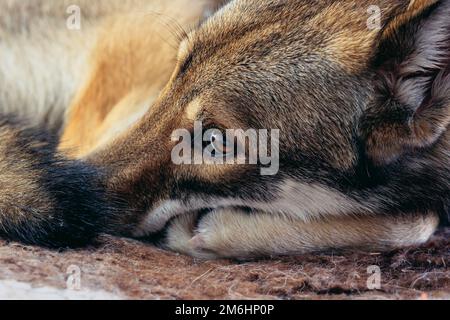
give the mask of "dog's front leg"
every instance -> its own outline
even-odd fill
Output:
[[[212,212],[200,219],[198,223],[196,215],[183,216],[174,220],[168,230],[166,248],[204,259],[221,258],[249,259],[254,258],[287,255],[293,255],[333,249],[356,249],[382,251],[408,246],[417,245],[427,241],[437,228],[439,221],[437,215],[433,214],[412,215],[399,217],[379,216],[344,217],[307,222],[277,214],[259,213],[247,213],[243,211],[228,209],[223,209]]]

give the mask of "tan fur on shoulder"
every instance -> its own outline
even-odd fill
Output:
[[[127,96],[140,94],[142,102],[148,103],[149,108],[153,101],[147,97],[156,97],[168,81],[175,66],[178,48],[180,33],[193,27],[201,18],[208,1],[198,1],[194,2],[183,0],[169,6],[163,1],[151,1],[148,7],[134,12],[116,15],[108,18],[100,28],[97,44],[91,56],[91,68],[89,79],[75,98],[73,103],[69,110],[67,125],[61,140],[60,149],[71,156],[80,157],[92,152],[98,140],[106,140],[102,137],[105,129],[103,123],[109,114]]]

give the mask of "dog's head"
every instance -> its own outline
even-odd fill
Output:
[[[432,170],[448,170],[448,125],[450,121],[450,78],[449,71],[450,49],[450,1],[395,1],[381,0],[376,3],[365,1],[234,0],[225,6],[182,41],[175,73],[158,100],[145,117],[114,144],[97,154],[94,161],[111,167],[110,188],[128,197],[130,205],[140,213],[129,223],[141,225],[138,235],[157,231],[173,216],[188,211],[227,206],[282,212],[308,218],[324,215],[368,212],[420,206],[431,198],[412,186],[410,196],[403,194],[405,200],[397,199],[396,192],[402,191],[407,177],[432,182]],[[244,157],[261,148],[257,164],[213,164],[201,157],[209,149],[212,160],[233,158],[238,155],[233,148],[243,144]],[[254,130],[258,136],[252,145],[239,135],[229,138],[219,135],[229,129]],[[262,169],[275,165],[276,170],[264,176]],[[448,191],[447,181],[434,192]],[[425,177],[423,173],[426,165],[434,167]],[[268,133],[267,139],[260,137],[260,133]],[[261,154],[272,161],[263,162]]]

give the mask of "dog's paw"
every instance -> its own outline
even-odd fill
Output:
[[[199,221],[193,237],[189,240],[189,244],[198,257],[207,257],[208,259],[215,258],[249,259],[253,254],[253,248],[251,238],[252,227],[248,224],[252,217],[241,211],[229,209],[220,209],[203,216]]]
[[[268,256],[284,250],[277,239],[284,239],[286,235],[286,229],[284,223],[280,224],[284,220],[262,213],[252,214],[242,211],[230,209],[220,209],[199,217],[195,214],[188,215],[176,218],[171,224],[168,230],[165,247],[168,249],[198,258],[207,260],[225,258],[244,260]]]
[[[199,213],[192,213],[177,217],[171,222],[166,231],[166,236],[164,242],[160,245],[165,249],[187,255],[204,260],[212,260],[220,258],[220,256],[212,251],[207,249],[207,244],[203,242],[203,238],[197,231],[197,225],[199,221]]]
[[[251,216],[239,211],[233,210],[222,209],[200,216],[196,213],[181,216],[174,219],[167,228],[165,240],[161,247],[166,249],[188,255],[200,259],[207,260],[211,260],[223,258],[247,259],[253,256],[253,250],[255,246],[251,240],[256,234],[256,230],[251,225]]]

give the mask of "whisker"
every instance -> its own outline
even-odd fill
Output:
[[[159,18],[160,18],[160,22],[166,26],[168,30],[172,33],[178,42],[180,42],[189,35],[188,34],[188,33],[178,21],[174,18],[164,14],[155,12],[149,12],[144,15],[153,15]]]

